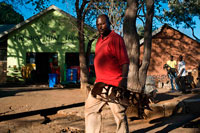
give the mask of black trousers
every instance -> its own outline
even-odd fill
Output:
[[[180,76],[182,77],[176,77],[175,81],[180,91],[182,91],[184,94],[186,91],[186,87],[185,80],[185,76]]]

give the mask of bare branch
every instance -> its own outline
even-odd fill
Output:
[[[76,0],[75,5],[76,10],[77,14],[77,16],[81,15],[79,13],[80,8],[79,10],[79,0]]]
[[[155,15],[154,17],[160,22],[163,24],[166,23],[162,21],[162,18],[165,18],[160,16]]]
[[[139,15],[138,18],[139,19],[142,21],[143,25],[146,23],[144,21]]]
[[[200,41],[200,38],[197,37],[194,32],[194,28],[189,24],[185,22],[188,27],[192,30],[192,34],[194,38],[198,41]]]
[[[95,3],[92,4],[96,7],[94,8],[98,9],[103,15],[105,13],[99,8],[97,8],[99,7],[95,5]]]
[[[80,10],[81,11],[81,15],[84,11],[86,4],[90,2],[86,0],[83,0]],[[86,12],[87,12],[87,11],[86,10]]]
[[[146,16],[146,13],[144,7],[144,2],[142,2],[141,5],[144,16]]]
[[[93,0],[91,0],[88,5],[86,9],[84,10],[83,14],[83,18],[85,18],[87,12],[90,8],[93,2]]]

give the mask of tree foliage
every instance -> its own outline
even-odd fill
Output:
[[[12,5],[9,5],[4,2],[1,2],[0,5],[0,24],[16,24],[21,22],[25,20],[24,19],[23,16],[18,13],[13,9]]]
[[[190,28],[192,31],[193,37],[198,40],[200,40],[194,33],[194,29],[196,26],[196,21],[195,23],[194,18],[195,16],[199,18],[200,20],[200,0],[169,0],[168,2],[169,10],[164,10],[164,14],[165,16],[164,20],[166,21],[170,21],[177,25],[178,26],[183,23],[185,28]]]
[[[125,2],[121,0],[116,1],[114,0],[105,0],[101,1],[99,0],[95,0],[92,4],[90,8],[90,13],[89,11],[86,17],[87,23],[88,21],[92,22],[96,21],[96,17],[101,14],[107,14],[110,19],[111,23],[111,28],[117,32],[122,35],[122,30],[124,14],[126,6],[126,2]],[[96,27],[94,25],[96,24],[92,23],[90,24],[94,26],[92,27]]]

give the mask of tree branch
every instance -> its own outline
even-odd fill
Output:
[[[137,18],[141,20],[144,26],[145,23],[143,19],[142,19],[140,15],[139,14]],[[142,17],[144,17],[143,15]]]
[[[93,0],[90,1],[91,2],[88,1],[86,2],[90,2],[89,3],[87,7],[84,11],[83,14],[83,19],[85,19],[85,17],[87,13],[87,12],[90,8],[93,2]]]
[[[194,32],[194,28],[187,23],[186,23],[188,27],[192,30],[192,36],[198,41],[200,41],[200,38],[197,37]]]
[[[165,17],[158,16],[154,16],[157,20],[163,24],[165,23],[162,21],[162,17],[163,18]]]
[[[75,5],[77,15],[77,19],[80,15],[79,10],[80,10],[79,7],[79,0],[76,0]]]
[[[85,0],[83,0],[80,10],[82,15],[82,12],[84,15],[84,10],[87,3],[89,3],[89,1]],[[87,11],[86,10],[86,12],[87,12]]]

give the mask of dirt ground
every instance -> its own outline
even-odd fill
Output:
[[[0,133],[64,133],[68,132],[79,133],[84,133],[84,96],[82,91],[78,88],[67,87],[63,88],[49,88],[45,85],[43,86],[14,87],[0,87]],[[195,114],[178,114],[173,116],[159,117],[155,115],[154,117],[147,119],[139,119],[136,117],[128,117],[130,132],[137,133],[141,133],[146,132],[150,133],[159,132],[170,132],[175,133],[179,132],[184,133],[195,133],[200,132],[200,119],[199,115]],[[161,101],[158,103],[172,102],[177,99],[181,97],[186,97],[191,94],[167,93],[168,90],[158,89],[159,94],[157,98]],[[115,132],[116,125],[115,124],[114,119],[107,109],[105,109],[104,114],[107,114],[103,118],[102,133],[111,133]],[[50,119],[45,119],[46,114]]]

